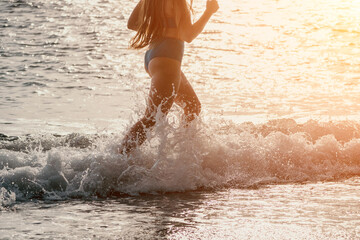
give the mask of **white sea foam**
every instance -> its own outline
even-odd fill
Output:
[[[6,190],[7,189],[3,188],[4,187],[0,188],[0,208],[9,206],[15,203],[16,199],[16,194],[14,192]]]
[[[80,137],[75,134],[63,137],[43,136],[35,136],[10,142],[1,141],[0,160],[0,181],[2,205],[7,205],[16,199],[47,198],[91,197],[98,196],[103,197],[122,194],[155,193],[231,187],[252,187],[265,184],[289,183],[333,180],[360,175],[360,141],[357,122],[320,123],[312,121],[299,125],[293,120],[279,120],[260,125],[249,123],[239,125],[217,119],[206,122],[199,120],[184,128],[170,116],[169,120],[157,125],[149,134],[150,140],[127,157],[118,154],[117,150],[123,135],[92,136],[81,136],[80,139],[86,139],[87,146],[67,143]],[[49,144],[44,148],[39,147],[43,141]]]

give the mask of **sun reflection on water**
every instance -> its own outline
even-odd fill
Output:
[[[197,81],[206,82],[207,86],[202,87],[201,94],[205,105],[213,105],[213,95],[222,96],[215,101],[223,106],[222,112],[227,112],[231,115],[249,113],[262,119],[285,117],[297,119],[322,118],[357,118],[359,110],[358,103],[360,99],[357,93],[359,89],[358,80],[360,76],[359,39],[360,1],[326,1],[322,0],[308,1],[225,1],[221,2],[221,9],[203,35],[190,46],[189,56],[185,61],[185,66],[194,75],[202,75]],[[202,68],[191,59],[195,56],[204,63]],[[248,106],[246,102],[253,103]],[[221,29],[220,33],[215,31]]]
[[[360,1],[340,0],[289,0],[241,0],[220,1],[220,10],[211,20],[204,33],[192,43],[186,45],[183,69],[199,97],[206,115],[218,114],[235,120],[263,122],[274,118],[291,118],[297,120],[320,119],[358,119],[360,110],[359,82],[360,76],[360,13]],[[4,27],[2,31],[2,50],[7,59],[3,61],[5,86],[0,91],[5,100],[1,110],[10,116],[5,122],[16,122],[19,116],[31,122],[34,111],[42,113],[36,118],[56,123],[60,112],[64,121],[81,123],[92,118],[101,129],[111,125],[115,130],[134,113],[144,109],[150,80],[143,68],[143,51],[128,50],[128,43],[133,33],[126,28],[126,21],[136,3],[128,1],[101,0],[53,1],[24,1],[24,9],[18,7],[12,12],[4,12]],[[195,1],[196,19],[207,4],[205,0]],[[21,84],[25,82],[30,84],[25,90]],[[118,124],[113,125],[114,119],[121,119]],[[15,74],[16,81],[8,80]],[[54,108],[49,108],[49,104],[53,104]]]

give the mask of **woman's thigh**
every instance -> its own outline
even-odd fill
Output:
[[[179,90],[181,79],[181,72],[180,68],[182,64],[174,59],[158,57],[151,60],[149,64],[148,74],[152,77],[150,91],[149,93],[148,114],[153,113],[161,109],[162,113],[167,114],[171,107]]]
[[[199,100],[195,92],[190,83],[182,71],[181,73],[181,80],[177,96],[175,100],[176,103],[187,111],[191,111],[193,113],[199,114],[201,110],[201,105]]]

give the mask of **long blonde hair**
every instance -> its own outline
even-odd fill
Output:
[[[141,7],[139,19],[140,23],[139,28],[136,35],[131,39],[130,43],[130,47],[136,49],[141,49],[158,40],[162,37],[164,33],[166,20],[165,11],[165,3],[170,0],[141,0]],[[193,0],[188,4],[186,0],[173,0],[179,3],[176,6],[181,7],[181,11],[185,16],[189,16],[193,12],[192,7]]]

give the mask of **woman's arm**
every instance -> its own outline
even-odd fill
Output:
[[[202,15],[194,24],[191,23],[191,19],[189,15],[186,19],[185,19],[183,31],[184,40],[189,43],[193,41],[203,30],[205,26],[213,14],[216,13],[219,8],[219,6],[217,0],[208,0],[205,12]]]
[[[143,1],[140,1],[134,9],[129,18],[127,25],[128,29],[130,29],[136,31],[138,30],[139,26],[139,20],[141,8],[141,2]]]

